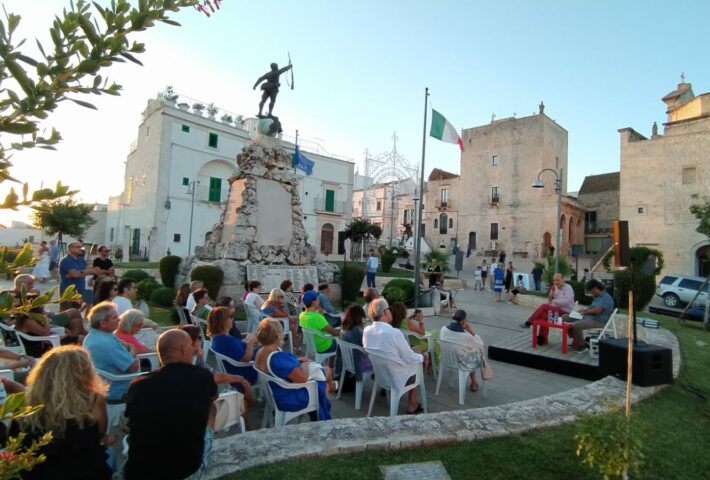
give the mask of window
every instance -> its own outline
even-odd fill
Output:
[[[446,207],[448,204],[448,188],[442,188],[440,192],[440,203],[442,207]]]
[[[703,284],[704,283],[699,281],[688,279],[683,279],[678,283],[678,287],[697,291],[698,289],[699,291]]]
[[[335,194],[334,190],[325,189],[325,206],[324,210],[328,212],[334,212]],[[331,233],[331,244],[332,242],[332,231]],[[332,251],[332,244],[331,246],[331,253]]]
[[[499,163],[499,159],[498,155],[492,155],[492,159],[491,157],[492,162],[492,166],[497,166]]]
[[[222,179],[220,178],[210,177],[210,181],[208,199],[209,202],[221,202],[221,187]]]
[[[382,207],[382,203],[379,199],[376,203],[376,209],[377,211],[381,211]]]
[[[498,240],[498,223],[491,223],[490,230],[490,239],[493,240]]]
[[[177,233],[173,235],[173,242],[176,243],[180,243],[181,239],[181,234]]]
[[[182,180],[182,185],[185,186],[189,186],[190,181],[188,177],[183,177]]]
[[[454,226],[454,223],[453,218],[449,218],[449,225],[448,225],[451,230]]]
[[[682,169],[682,184],[692,184],[696,183],[696,168],[694,167],[687,167]]]
[[[412,209],[405,209],[404,212],[404,222],[402,222],[406,225],[410,225],[413,223],[414,215],[414,210]]]
[[[642,206],[637,208],[637,213],[640,214],[644,214],[645,212],[645,207]]]
[[[113,226],[112,228],[111,226],[109,234],[110,243],[113,243],[114,241],[115,230]]]
[[[134,182],[134,177],[130,176],[127,180],[126,191],[126,203],[130,204],[132,201],[133,190]]]
[[[332,253],[333,251],[334,229],[333,225],[327,223],[322,226],[321,232],[321,253],[328,255]]]
[[[660,281],[660,285],[669,285],[675,282],[678,277],[670,276],[666,276]]]
[[[500,199],[500,187],[494,186],[495,187],[491,187],[491,203],[498,203]]]
[[[181,127],[181,131],[187,133],[191,132],[190,131],[190,126],[185,124],[182,124]]]
[[[209,148],[217,148],[218,146],[218,135],[215,133],[209,133],[208,144]]]
[[[435,218],[434,221],[434,227],[435,229],[438,228],[438,219]]]
[[[447,234],[448,230],[448,216],[446,213],[442,213],[439,217],[439,233],[442,234]]]

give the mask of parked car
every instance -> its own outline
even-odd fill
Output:
[[[701,307],[704,307],[708,297],[709,285],[705,283],[706,279],[702,277],[686,276],[673,274],[671,275],[666,275],[662,278],[656,291],[656,295],[662,298],[665,306],[672,308],[682,308],[693,300],[700,289],[703,289],[694,301]]]

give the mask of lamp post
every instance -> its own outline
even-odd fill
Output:
[[[543,188],[544,184],[541,179],[541,176],[544,172],[549,171],[555,174],[555,191],[557,195],[556,241],[555,260],[555,269],[554,273],[559,273],[559,264],[561,240],[561,208],[562,186],[562,179],[563,169],[559,167],[559,173],[556,169],[546,168],[539,172],[536,180],[532,184],[532,188]]]
[[[196,187],[200,182],[196,180],[194,180],[189,183],[187,193],[191,195],[191,206],[190,219],[188,241],[188,258],[191,254],[191,248],[193,225],[195,199]]]

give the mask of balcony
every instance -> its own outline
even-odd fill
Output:
[[[490,205],[495,206],[499,205],[500,201],[500,196],[494,196],[490,198]]]
[[[451,203],[449,200],[445,201],[443,201],[439,199],[435,201],[435,208],[438,210],[450,210],[452,207]]]
[[[327,202],[325,197],[314,197],[314,210],[318,213],[323,213],[335,215],[343,215],[345,211],[345,202],[339,201],[333,201]]]
[[[592,222],[585,222],[585,234],[603,233],[607,233],[612,232],[613,228],[612,221],[596,221]]]

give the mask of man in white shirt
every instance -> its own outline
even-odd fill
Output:
[[[423,355],[413,352],[402,331],[391,326],[392,315],[386,301],[381,298],[376,298],[370,304],[368,312],[374,323],[366,327],[363,334],[363,346],[368,353],[375,354],[388,360],[387,369],[394,384],[401,388],[412,383],[415,379],[418,364],[423,363]],[[408,404],[407,413],[412,415],[423,411],[418,399],[417,388],[408,391]]]
[[[190,293],[187,300],[186,305],[186,309],[191,312],[196,305],[195,299],[193,295],[196,291],[203,288],[204,284],[202,281],[197,280],[190,283]]]
[[[118,296],[113,299],[112,302],[115,306],[117,315],[120,315],[127,310],[133,308],[133,302],[135,299],[137,291],[135,282],[131,279],[122,279],[118,285]]]

